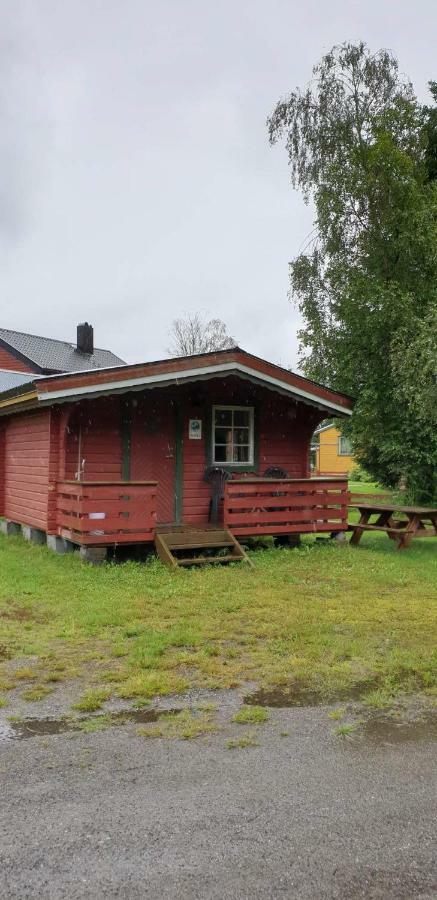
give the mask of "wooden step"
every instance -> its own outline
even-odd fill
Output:
[[[228,529],[213,529],[182,531],[180,529],[173,532],[156,532],[155,537],[155,545],[157,553],[163,563],[173,568],[180,566],[185,567],[243,561],[252,564],[244,550],[235,537]],[[212,555],[187,557],[177,555],[178,551],[193,550],[199,552],[220,550],[226,548],[232,548],[230,553],[222,555]]]
[[[221,556],[212,557],[214,556],[205,557],[183,558],[177,558],[177,564],[180,566],[203,565],[216,564],[230,562],[235,562],[242,561],[242,557],[238,555],[229,554]]]
[[[182,531],[159,533],[165,538],[167,545],[173,548],[177,546],[184,547],[189,545],[193,547],[216,546],[223,541],[227,545],[233,545],[233,538],[225,529],[203,530],[192,530],[188,531]]]
[[[187,540],[176,543],[168,544],[172,551],[176,550],[195,549],[200,549],[198,550],[213,548],[224,548],[234,546],[233,541],[225,541],[201,542],[194,540]]]

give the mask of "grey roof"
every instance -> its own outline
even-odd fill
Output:
[[[7,391],[24,384],[32,382],[36,376],[32,375],[32,373],[21,373],[8,370],[0,370],[0,393]]]
[[[27,334],[21,332],[0,328],[0,339],[43,371],[70,372],[102,368],[126,364],[124,360],[107,350],[95,348],[92,355],[78,352],[74,344],[64,341]]]

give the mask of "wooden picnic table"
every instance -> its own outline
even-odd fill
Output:
[[[364,531],[384,531],[393,540],[397,542],[397,549],[401,550],[406,549],[414,537],[437,537],[437,509],[409,506],[397,506],[387,503],[381,504],[356,501],[355,503],[349,504],[347,508],[357,508],[360,514],[360,519],[358,523],[349,525],[349,530],[353,531],[350,543],[358,546]],[[374,515],[378,516],[375,522],[368,521]]]

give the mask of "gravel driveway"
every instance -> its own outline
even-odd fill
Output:
[[[228,750],[227,739],[242,727],[228,724],[219,733],[189,741],[143,738],[132,723],[92,734],[72,732],[0,742],[1,812],[1,897],[37,898],[218,898],[312,898],[437,898],[437,869],[435,852],[437,775],[435,727],[379,728],[341,739],[324,708],[271,710],[268,724],[255,728],[259,746]]]

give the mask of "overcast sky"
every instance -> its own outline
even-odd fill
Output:
[[[278,99],[309,80],[312,65],[336,42],[364,39],[374,49],[386,46],[395,52],[421,98],[425,98],[427,81],[436,77],[436,0],[298,0],[0,0],[0,325],[73,341],[77,321],[87,319],[94,324],[97,346],[108,347],[130,362],[165,357],[171,319],[196,310],[222,318],[242,348],[296,368],[298,315],[288,300],[288,261],[299,251],[311,227],[311,212],[291,188],[284,146],[269,147],[265,121]]]

